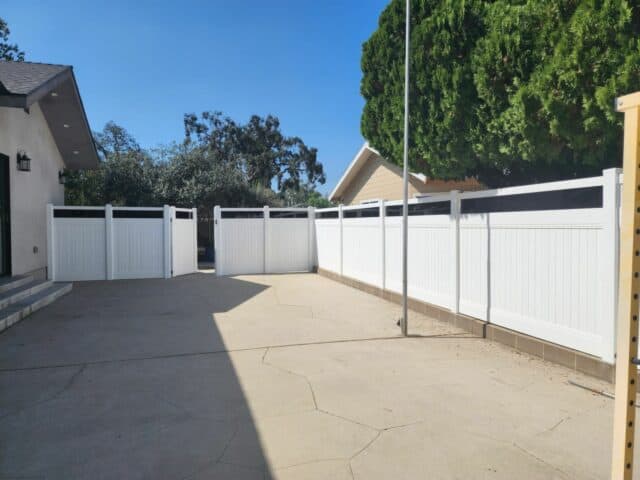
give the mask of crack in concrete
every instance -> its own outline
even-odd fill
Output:
[[[181,477],[181,480],[188,480],[195,477],[198,474],[210,467],[220,463],[227,463],[221,461],[233,441],[237,435],[239,428],[239,422],[236,421],[234,425],[234,429],[224,446],[221,452],[214,458],[210,461],[205,463],[202,467],[188,474],[184,477]],[[232,465],[245,468],[250,468],[243,465],[238,465],[232,464]]]
[[[525,448],[519,445],[515,441],[511,444],[516,448],[537,461],[549,467],[558,472],[564,476],[570,478],[567,472],[565,472],[561,469],[539,457]]]
[[[87,364],[82,364],[71,376],[65,383],[62,388],[55,392],[50,396],[32,403],[30,403],[16,409],[15,411],[0,415],[0,419],[6,418],[10,416],[17,415],[27,410],[46,403],[50,402],[54,400],[63,394],[67,391],[72,387],[76,380],[84,371],[87,367]]]

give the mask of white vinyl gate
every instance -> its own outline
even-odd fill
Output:
[[[216,271],[218,275],[301,272],[311,271],[315,262],[314,251],[314,208],[227,208],[215,207],[214,211],[215,227],[214,225]]]
[[[55,281],[104,280],[150,278],[168,278],[197,271],[197,209],[181,209],[169,206],[159,207],[80,207],[47,205],[47,236],[48,278]]]

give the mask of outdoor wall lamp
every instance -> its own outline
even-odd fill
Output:
[[[65,171],[63,170],[59,170],[58,175],[59,184],[63,185],[66,183],[67,175]]]
[[[18,151],[17,156],[17,166],[19,171],[30,171],[31,169],[30,165],[31,161],[31,160],[24,151]]]

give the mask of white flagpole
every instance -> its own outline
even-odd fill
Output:
[[[403,337],[408,335],[408,276],[407,272],[408,268],[408,164],[409,136],[409,86],[410,32],[410,0],[406,0],[405,46],[405,76],[404,99],[404,138],[403,173],[403,213],[402,236],[402,310],[401,329]]]

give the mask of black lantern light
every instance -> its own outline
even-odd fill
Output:
[[[31,160],[24,151],[19,151],[17,154],[17,164],[18,170],[23,171],[29,171],[31,170],[30,166]]]
[[[67,176],[65,171],[63,170],[59,170],[58,174],[59,184],[63,185],[67,182],[66,181]]]

